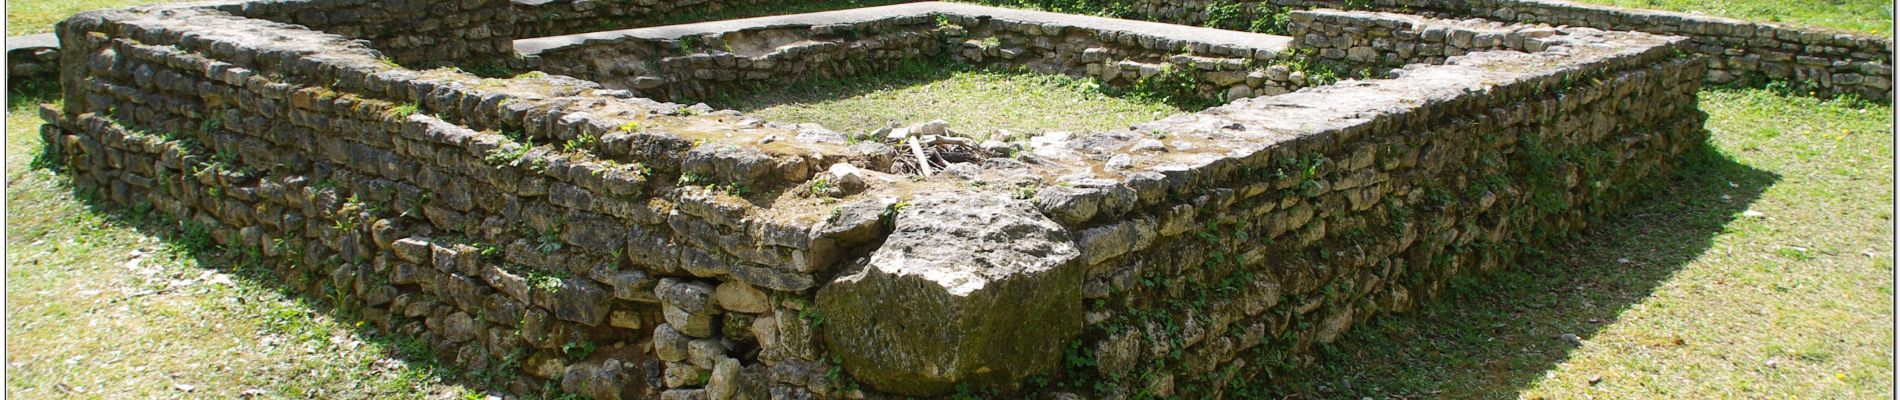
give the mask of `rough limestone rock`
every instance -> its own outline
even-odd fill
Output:
[[[765,293],[745,283],[736,281],[727,281],[716,287],[714,297],[721,308],[732,311],[757,314],[770,311],[770,300]]]
[[[821,327],[827,346],[838,354],[847,372],[880,391],[919,396],[941,394],[964,382],[977,387],[1015,384],[1027,376],[1055,369],[1063,345],[1081,333],[1083,266],[1076,262],[1080,254],[1064,229],[1026,203],[995,194],[941,193],[922,195],[897,214],[894,231],[861,271],[840,277],[819,291],[817,308],[827,319]]]

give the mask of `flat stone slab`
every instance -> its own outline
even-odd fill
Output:
[[[52,33],[37,34],[8,37],[5,39],[7,52],[11,53],[18,50],[26,49],[55,48],[59,47],[58,37]]]

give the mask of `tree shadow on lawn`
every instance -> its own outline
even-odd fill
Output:
[[[1513,398],[1566,359],[1580,345],[1567,334],[1586,341],[1617,320],[1622,312],[1645,299],[1662,282],[1707,251],[1723,228],[1781,178],[1776,174],[1744,165],[1706,144],[1684,156],[1684,165],[1645,199],[1636,201],[1616,215],[1598,221],[1560,246],[1490,273],[1453,277],[1442,297],[1425,301],[1417,310],[1405,314],[1382,316],[1352,329],[1335,344],[1321,346],[1316,363],[1280,380],[1288,398]]]
[[[517,373],[497,368],[486,370],[467,370],[453,362],[452,354],[416,334],[382,329],[364,317],[360,307],[341,307],[322,293],[310,293],[297,290],[276,267],[264,265],[256,252],[216,245],[201,227],[194,230],[183,221],[153,208],[148,204],[124,205],[109,200],[98,190],[89,190],[73,184],[63,167],[46,158],[52,156],[42,147],[33,156],[32,169],[48,170],[61,176],[59,186],[68,189],[75,200],[85,206],[85,211],[102,217],[113,224],[134,229],[141,234],[155,238],[164,246],[177,250],[194,261],[198,267],[225,273],[250,285],[273,292],[315,314],[330,316],[356,338],[385,348],[385,356],[405,361],[405,369],[431,381],[462,385],[469,389],[506,397],[518,388],[505,387],[510,381],[507,375]],[[58,100],[57,85],[24,85],[17,88],[10,88],[9,109]],[[551,397],[558,393],[558,382],[551,382],[545,388]]]

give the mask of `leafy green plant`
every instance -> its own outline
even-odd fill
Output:
[[[586,340],[566,343],[561,346],[560,350],[564,357],[570,362],[576,362],[587,359],[591,355],[597,350],[597,346],[594,342]]]
[[[828,177],[819,177],[811,182],[809,191],[812,195],[820,197],[827,197],[834,188]]]
[[[389,110],[387,115],[395,119],[404,119],[419,112],[419,106],[415,103],[404,103],[394,107]]]
[[[574,152],[583,150],[592,149],[598,142],[598,137],[591,135],[581,135],[567,141],[563,145],[563,151],[570,152]]]

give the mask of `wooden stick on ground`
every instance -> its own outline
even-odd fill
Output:
[[[929,176],[934,174],[929,161],[916,136],[911,136],[906,139],[913,154],[918,159],[921,175],[925,176]]]

